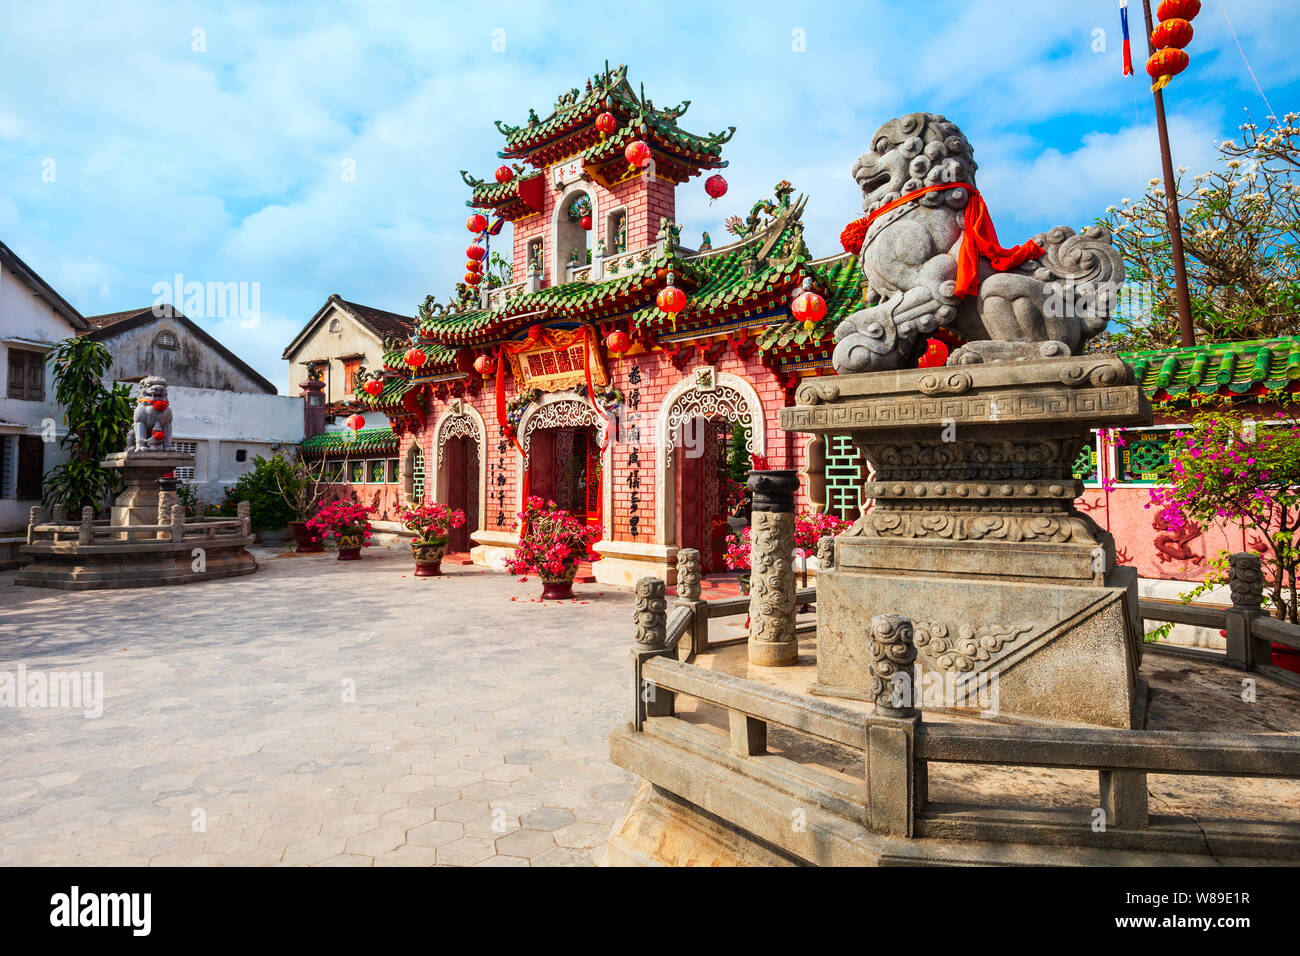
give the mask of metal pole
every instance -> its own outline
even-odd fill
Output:
[[[1195,340],[1181,231],[1181,219],[1178,204],[1163,98],[1163,90],[1158,90],[1153,93],[1161,153],[1165,188],[1168,226],[1170,236],[1179,315],[1180,344],[1183,348],[1195,346]],[[1152,41],[1153,23],[1150,0],[1143,0],[1146,34],[1148,42],[1148,57],[1156,52]]]

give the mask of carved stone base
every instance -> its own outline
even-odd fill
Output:
[[[877,574],[836,567],[818,577],[817,678],[813,693],[872,700],[870,637],[865,622],[878,614],[900,614],[912,618],[917,672],[912,703],[923,711],[954,712],[1020,721],[1080,724],[1129,728],[1143,726],[1146,694],[1137,676],[1141,650],[1141,630],[1137,615],[1136,569],[1115,567],[1103,587]]]
[[[1016,361],[1052,343],[975,342],[954,354],[957,364],[939,368],[810,379],[797,390],[798,405],[781,411],[783,429],[818,434],[850,434],[873,468],[861,491],[873,506],[834,543],[834,569],[818,576],[818,692],[869,699],[867,621],[879,614],[900,614],[912,619],[918,653],[918,708],[992,711],[1020,719],[1130,727],[1142,718],[1143,696],[1136,677],[1140,640],[1134,569],[1116,568],[1113,538],[1073,505],[1082,488],[1072,466],[1095,428],[1151,423],[1150,406],[1126,364],[1111,355]],[[926,671],[944,685],[935,689],[974,706],[927,703]],[[995,683],[998,702],[988,706]]]

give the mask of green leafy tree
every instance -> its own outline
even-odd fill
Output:
[[[1271,601],[1279,617],[1300,624],[1300,609],[1295,590],[1300,556],[1296,533],[1300,531],[1300,423],[1293,419],[1267,425],[1259,424],[1237,412],[1222,409],[1198,414],[1185,430],[1178,430],[1168,446],[1169,462],[1162,471],[1164,486],[1151,489],[1149,503],[1172,530],[1178,531],[1191,520],[1205,525],[1218,520],[1240,525],[1247,534],[1249,545],[1260,553],[1264,576],[1271,586]],[[1226,552],[1212,559],[1209,585],[1226,580]]]
[[[60,343],[48,356],[53,368],[56,400],[63,407],[66,433],[60,440],[60,446],[68,455],[67,460],[54,468],[44,477],[43,504],[63,503],[71,514],[77,514],[86,504],[99,510],[122,488],[117,472],[99,466],[104,456],[124,450],[132,424],[133,408],[129,386],[122,384],[105,385],[104,379],[113,365],[112,356],[103,345],[88,338],[71,338]]]
[[[1249,122],[1241,127],[1242,143],[1230,139],[1219,144],[1217,169],[1188,178],[1186,168],[1179,168],[1176,182],[1194,327],[1199,341],[1237,341],[1300,334],[1300,126],[1300,114],[1288,114],[1280,123],[1272,116],[1264,131]],[[1100,223],[1108,227],[1127,266],[1127,279],[1150,294],[1115,312],[1104,345],[1121,349],[1158,349],[1178,345],[1178,313],[1163,180],[1152,179],[1141,199],[1110,207]]]
[[[270,458],[255,456],[253,469],[243,474],[227,490],[220,510],[223,515],[232,516],[236,514],[238,502],[249,501],[251,526],[258,530],[279,530],[298,518],[298,512],[283,489],[296,489],[298,478],[293,464],[284,455],[275,455]]]

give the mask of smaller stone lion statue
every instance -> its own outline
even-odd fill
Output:
[[[867,283],[866,307],[847,318],[835,329],[833,365],[840,374],[911,367],[927,346],[927,336],[942,327],[959,334],[967,343],[949,356],[948,364],[1030,360],[1081,353],[1086,341],[1105,328],[1125,271],[1109,231],[1096,225],[1079,234],[1060,225],[1013,249],[1001,249],[975,185],[976,166],[971,145],[959,128],[939,114],[913,113],[883,124],[851,170],[862,191],[864,211],[871,217],[860,252],[860,264]],[[976,224],[967,245],[967,223]]]
[[[172,431],[173,413],[170,408],[166,381],[161,377],[150,376],[139,382],[139,393],[134,413],[132,434],[128,441],[127,451],[172,451]]]

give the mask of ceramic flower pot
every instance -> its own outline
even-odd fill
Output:
[[[539,574],[543,584],[542,600],[560,600],[573,598],[573,581],[577,571],[576,566],[573,569],[566,571],[564,575],[558,576],[545,572]]]
[[[338,561],[357,560],[361,559],[361,551],[364,541],[364,531],[358,528],[336,532],[335,536],[338,544]]]
[[[289,527],[295,541],[297,553],[318,553],[324,551],[324,544],[308,526],[304,521],[291,522]]]
[[[418,577],[429,576],[442,576],[440,562],[446,553],[449,538],[445,536],[440,538],[421,541],[417,540],[411,543],[411,551],[415,566],[414,576]]]

